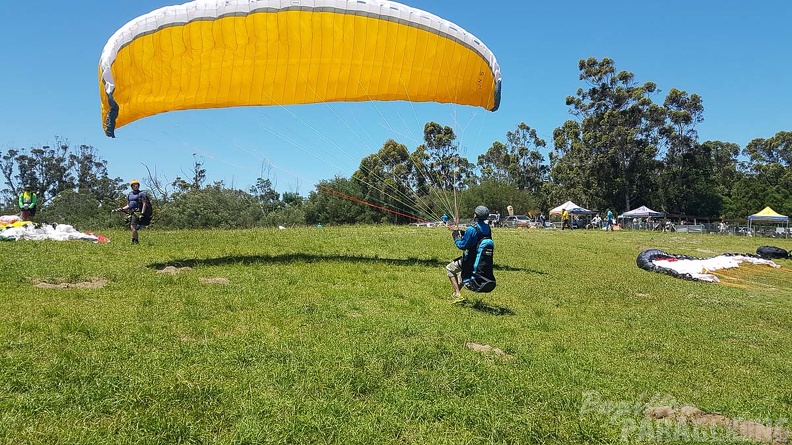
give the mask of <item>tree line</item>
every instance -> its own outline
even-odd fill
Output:
[[[278,193],[264,173],[249,190],[230,189],[222,182],[206,183],[206,171],[200,159],[195,159],[189,178],[168,179],[148,169],[143,182],[154,202],[156,225],[165,228],[242,228],[279,225],[381,223],[404,223],[439,216],[452,206],[449,196],[454,195],[453,206],[464,216],[480,203],[503,213],[510,204],[519,213],[538,213],[570,199],[589,209],[625,211],[643,205],[671,214],[716,218],[743,218],[769,205],[782,214],[792,214],[792,131],[752,139],[745,147],[722,141],[700,141],[695,127],[704,120],[704,108],[701,96],[672,88],[659,102],[660,90],[654,82],[639,83],[631,72],[617,70],[613,60],[589,58],[578,62],[582,87],[565,99],[573,117],[554,130],[548,160],[542,153],[549,145],[527,123],[520,123],[473,161],[461,156],[453,129],[431,121],[425,125],[423,143],[412,150],[395,140],[386,140],[378,152],[363,158],[352,177],[336,177],[323,180],[305,198],[296,192]],[[36,219],[95,229],[123,224],[109,210],[124,204],[125,180],[108,177],[107,164],[90,145],[73,146],[58,137],[53,145],[0,151],[2,214],[16,213],[15,199],[26,184],[38,191],[40,209]]]

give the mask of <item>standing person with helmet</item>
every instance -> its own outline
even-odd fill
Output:
[[[130,181],[131,190],[127,195],[128,205],[115,210],[125,212],[130,215],[130,228],[132,232],[131,244],[139,244],[138,235],[138,231],[141,225],[141,219],[142,215],[149,214],[151,210],[149,200],[146,192],[140,191],[140,183],[137,179]]]
[[[23,192],[18,196],[18,202],[21,212],[21,218],[25,221],[30,221],[35,215],[37,208],[37,196],[31,185],[26,185]]]
[[[475,259],[475,255],[474,251],[478,243],[481,238],[491,237],[491,228],[486,222],[489,216],[489,209],[485,206],[481,205],[475,208],[473,224],[466,229],[463,234],[460,230],[453,230],[453,235],[456,247],[464,251],[462,256],[455,259],[446,266],[446,271],[453,288],[452,304],[456,304],[466,302],[465,298],[461,296],[461,282],[468,278],[466,274],[472,272],[472,263]]]

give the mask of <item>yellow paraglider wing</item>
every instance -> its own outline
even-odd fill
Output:
[[[99,80],[105,133],[113,138],[114,129],[144,117],[175,110],[260,105],[284,105],[339,101],[397,100],[450,103],[478,106],[494,111],[499,107],[501,74],[493,53],[474,36],[452,23],[424,11],[391,2],[331,0],[295,0],[287,2],[264,0],[208,1],[204,0],[159,9],[135,19],[117,31],[106,44],[99,65]]]

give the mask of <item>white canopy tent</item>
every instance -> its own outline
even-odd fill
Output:
[[[550,215],[556,215],[560,214],[565,210],[571,214],[596,214],[597,212],[586,209],[578,205],[571,201],[568,201],[563,204],[549,211]]]
[[[666,216],[665,213],[655,211],[645,206],[640,206],[638,208],[625,212],[616,218],[624,220],[621,226],[625,228],[629,226],[632,229],[645,230],[659,230],[663,227],[657,222],[653,222],[650,218],[662,218]],[[645,221],[644,218],[648,218]]]
[[[631,210],[622,214],[617,217],[620,218],[643,218],[650,217],[655,218],[660,217],[664,217],[666,214],[662,212],[657,212],[645,206],[641,206],[641,207]]]

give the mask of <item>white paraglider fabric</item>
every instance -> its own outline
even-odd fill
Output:
[[[721,282],[718,278],[710,273],[717,270],[737,268],[741,263],[745,262],[762,265],[767,265],[776,268],[780,268],[781,266],[770,260],[741,255],[720,255],[714,257],[703,259],[687,259],[665,258],[652,260],[653,264],[661,268],[670,269],[682,274],[688,274],[693,278],[699,280],[713,282]]]
[[[85,240],[95,242],[99,242],[99,237],[93,234],[80,232],[70,225],[64,224],[51,225],[49,224],[44,224],[37,226],[31,223],[21,225],[8,227],[0,231],[0,239],[13,240],[55,240],[59,241],[72,240]]]

